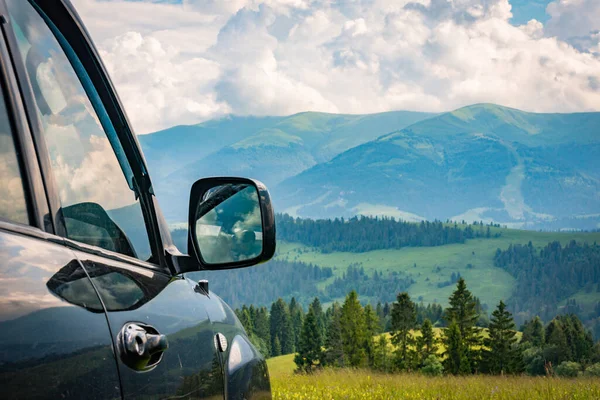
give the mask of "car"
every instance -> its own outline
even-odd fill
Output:
[[[2,93],[0,100],[0,391],[3,399],[83,398],[88,399],[141,398],[263,399],[272,397],[266,359],[255,349],[232,309],[211,290],[201,271],[248,267],[271,259],[275,251],[275,221],[269,193],[264,184],[248,178],[214,177],[197,180],[190,190],[187,255],[174,245],[154,192],[144,157],[115,89],[84,25],[69,0],[0,0],[0,78]]]

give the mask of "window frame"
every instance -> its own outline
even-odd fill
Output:
[[[14,227],[15,231],[22,231],[25,227],[25,231],[43,231],[49,220],[44,217],[48,215],[48,204],[39,165],[37,160],[36,153],[25,114],[21,96],[11,60],[6,40],[8,31],[5,19],[5,12],[4,3],[0,1],[0,94],[4,101],[15,148],[22,182],[28,220],[28,225],[12,220],[0,219],[4,228]]]
[[[12,28],[4,0],[0,0],[0,10],[4,16],[3,29],[5,33],[8,48],[22,97],[24,112],[30,128],[30,137],[36,149],[34,156],[39,164],[47,201],[46,222],[40,229],[60,237],[65,244],[81,251],[162,271],[167,270],[167,264],[160,227],[160,215],[155,208],[155,199],[146,164],[121,103],[97,51],[81,21],[71,6],[62,0],[26,0],[40,15],[51,31],[57,30],[71,48],[87,75],[84,79],[89,80],[97,93],[100,104],[106,112],[125,154],[126,159],[133,173],[134,180],[139,192],[139,199],[152,254],[151,258],[146,261],[76,241],[67,237],[64,222],[61,216],[61,203],[53,173],[41,121],[38,114],[32,87],[18,45],[15,33]],[[73,67],[74,73],[82,80],[77,68]],[[94,99],[88,95],[89,100],[94,104]],[[60,43],[60,39],[55,35],[56,40]],[[68,53],[63,49],[68,58]]]

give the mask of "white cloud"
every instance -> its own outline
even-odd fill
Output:
[[[163,45],[167,40],[160,40],[151,35],[145,36],[137,32],[128,32],[109,41],[101,51],[101,55],[117,86],[120,95],[124,100],[127,112],[134,122],[135,129],[143,133],[162,127],[167,127],[179,124],[189,124],[230,112],[229,106],[218,101],[214,89],[219,80],[221,68],[215,61],[202,57],[186,57],[176,41],[171,45]]]
[[[580,49],[596,52],[600,52],[600,38],[598,33],[600,29],[600,1],[596,0],[555,0],[547,6],[547,13],[552,17],[547,23],[545,28],[547,35],[556,36],[562,40],[567,41]]]
[[[28,223],[23,183],[20,175],[18,162],[14,143],[11,136],[8,127],[8,120],[0,120],[0,127],[4,132],[0,133],[0,193],[3,193],[0,197],[0,218],[23,223]]]
[[[197,122],[229,113],[263,115],[286,114],[308,110],[355,113],[377,112],[398,109],[442,111],[477,102],[492,102],[532,111],[547,112],[600,110],[600,57],[592,52],[598,45],[599,35],[591,34],[600,19],[593,18],[600,3],[594,0],[557,0],[547,8],[552,19],[545,26],[534,20],[518,28],[510,24],[511,6],[508,0],[362,0],[337,2],[325,0],[274,0],[186,1],[181,5],[115,1],[77,0],[75,4],[95,38],[137,132],[144,133],[178,124]],[[577,47],[568,32],[575,14],[584,10],[590,15],[576,35],[587,35],[586,46]]]

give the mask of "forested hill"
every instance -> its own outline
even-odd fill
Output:
[[[290,242],[296,242],[313,247],[318,247],[324,254],[338,251],[351,252],[364,252],[383,249],[397,249],[405,247],[418,247],[439,246],[457,243],[464,243],[466,239],[498,237],[499,233],[492,234],[489,227],[482,224],[445,224],[440,221],[424,221],[420,223],[406,222],[392,218],[370,217],[361,216],[348,219],[324,219],[318,220],[294,218],[286,214],[278,214],[276,218],[278,239]]]
[[[288,301],[293,297],[305,308],[316,295],[325,303],[339,301],[352,289],[367,303],[392,302],[399,292],[407,291],[418,303],[444,305],[444,300],[461,277],[469,280],[480,295],[482,309],[490,308],[503,299],[514,314],[517,325],[538,315],[545,321],[565,312],[574,313],[600,338],[600,245],[600,232],[539,232],[509,229],[494,225],[439,222],[410,223],[391,219],[358,217],[349,219],[327,220],[296,219],[286,215],[277,215],[277,253],[274,260],[252,268],[223,271],[200,271],[191,274],[191,279],[208,279],[212,290],[234,307],[244,304],[267,305],[280,297]],[[188,231],[179,229],[173,232],[173,238],[180,249],[184,249]]]
[[[510,246],[505,250],[497,250],[494,259],[495,266],[504,269],[516,278],[513,294],[508,303],[509,307],[517,313],[525,311],[532,315],[538,315],[545,319],[550,318],[558,312],[558,306],[579,292],[597,300],[597,306],[586,313],[574,298],[566,302],[562,311],[580,315],[585,320],[591,320],[600,318],[600,246],[596,243],[579,243],[573,240],[563,247],[560,242],[553,241],[538,251],[530,242],[526,245],[515,244]]]

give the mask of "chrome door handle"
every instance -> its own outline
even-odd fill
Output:
[[[166,336],[161,334],[153,327],[141,323],[131,322],[124,325],[118,336],[118,341],[119,351],[122,361],[131,368],[137,371],[148,371],[152,369],[161,361],[164,351],[168,349],[168,341]]]

